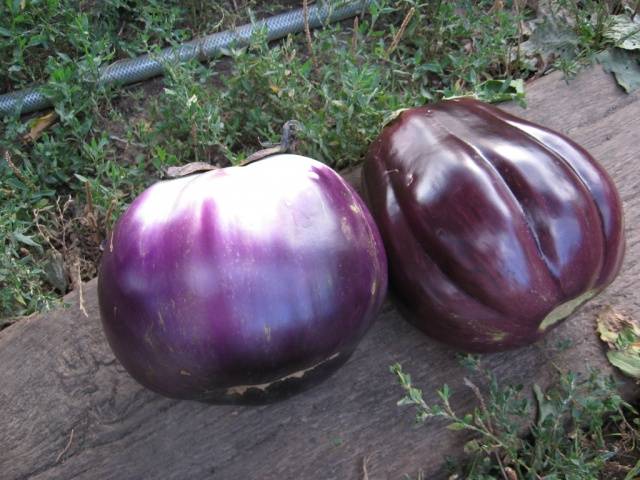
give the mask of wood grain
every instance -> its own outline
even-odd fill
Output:
[[[423,336],[402,320],[390,302],[349,362],[327,381],[309,391],[279,403],[262,407],[219,406],[165,399],[142,388],[127,375],[113,357],[103,337],[97,309],[96,284],[94,280],[83,286],[88,319],[78,308],[76,293],[65,298],[67,307],[23,320],[0,333],[0,479],[307,479],[362,479],[362,461],[367,458],[368,479],[394,479],[423,470],[427,478],[446,478],[442,465],[446,456],[459,454],[463,437],[437,421],[415,429],[412,410],[395,407],[402,392],[387,367],[400,361],[432,402],[436,389],[446,382],[454,390],[454,405],[462,410],[474,406],[474,397],[461,381],[469,373],[460,366],[455,353]],[[584,72],[567,85],[558,73],[538,80],[527,89],[529,109],[507,106],[510,111],[566,133],[585,146],[607,167],[620,189],[626,209],[628,251],[622,273],[613,285],[540,343],[524,349],[484,357],[484,363],[507,382],[548,384],[552,376],[550,362],[578,371],[590,367],[611,373],[594,330],[595,313],[606,303],[638,317],[640,313],[640,299],[634,284],[640,279],[640,218],[640,148],[637,121],[640,116],[640,95],[624,95],[599,67]],[[626,395],[635,395],[633,383],[623,384]],[[572,347],[562,350],[557,347],[561,340],[570,341]],[[358,178],[358,170],[348,176]]]

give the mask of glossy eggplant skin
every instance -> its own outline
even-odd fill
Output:
[[[331,168],[311,159],[295,155],[277,155],[243,167],[232,167],[157,183],[138,196],[117,223],[106,243],[99,276],[98,291],[102,324],[111,348],[125,369],[144,386],[169,397],[225,403],[264,403],[293,394],[325,378],[348,358],[377,315],[387,290],[387,265],[382,239],[366,206],[354,190]]]
[[[433,338],[467,352],[499,351],[532,343],[583,303],[611,283],[620,269],[624,251],[624,223],[620,198],[610,177],[587,151],[565,136],[512,115],[486,103],[470,99],[456,99],[404,111],[387,126],[371,146],[363,170],[363,189],[370,209],[380,229],[388,255],[392,289],[410,321]]]

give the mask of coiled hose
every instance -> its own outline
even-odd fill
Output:
[[[236,45],[246,45],[255,31],[265,29],[268,41],[279,39],[293,33],[301,32],[304,28],[304,9],[297,9],[270,17],[252,24],[246,24],[236,28],[199,38],[174,47],[169,47],[154,55],[144,55],[136,58],[119,60],[107,66],[101,71],[98,82],[104,85],[120,84],[125,85],[148,79],[162,74],[166,63],[185,62],[195,59],[202,61],[213,57],[226,48]],[[357,1],[331,3],[326,1],[308,8],[308,23],[311,28],[316,28],[328,23],[335,22],[355,16],[372,3],[373,0],[361,0]],[[0,95],[0,115],[9,115],[17,112],[23,114],[46,108],[52,105],[51,101],[35,87]]]

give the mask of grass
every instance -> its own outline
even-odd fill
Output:
[[[534,10],[491,1],[423,2],[416,0],[378,0],[355,25],[349,21],[313,32],[310,45],[302,33],[270,46],[259,33],[248,48],[233,49],[207,64],[168,65],[165,79],[121,90],[96,84],[100,67],[120,58],[138,55],[285,8],[285,2],[244,1],[236,11],[232,2],[107,0],[101,2],[61,0],[5,0],[0,23],[0,93],[46,82],[45,92],[52,100],[57,121],[31,140],[25,138],[41,120],[39,116],[2,118],[0,146],[4,158],[0,162],[0,233],[4,241],[0,264],[0,316],[6,324],[13,318],[46,309],[80,280],[95,277],[99,244],[110,225],[137,193],[159,178],[165,167],[197,160],[226,165],[238,163],[265,142],[277,141],[282,123],[295,118],[305,126],[299,151],[340,169],[359,163],[384,121],[396,109],[472,92],[488,100],[521,98],[517,81],[534,74],[519,46],[523,40],[522,21],[534,18]],[[557,7],[575,18],[571,32],[578,40],[575,54],[559,58],[555,63],[570,73],[605,44],[606,16],[601,2],[583,1],[580,8],[566,1]]]
[[[432,405],[425,403],[421,390],[412,384],[411,377],[397,364],[390,368],[396,375],[406,395],[397,404],[413,406],[417,412],[416,421],[422,423],[432,418],[443,418],[451,431],[468,431],[471,435],[458,454],[467,453],[467,462],[449,461],[451,479],[483,480],[487,479],[520,480],[586,479],[631,480],[640,476],[640,416],[637,410],[619,396],[615,382],[594,372],[588,375],[580,375],[570,372],[560,373],[552,386],[545,391],[535,384],[529,396],[522,385],[502,385],[493,374],[481,368],[478,360],[472,357],[465,357],[466,362],[483,382],[479,387],[467,378],[464,382],[469,390],[463,393],[474,395],[479,406],[470,412],[458,413],[452,406],[453,393],[446,384],[438,392],[439,402]],[[529,418],[536,418],[532,424],[527,423]]]

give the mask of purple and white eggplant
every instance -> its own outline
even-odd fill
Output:
[[[99,303],[104,331],[117,358],[133,377],[148,388],[170,397],[220,402],[264,402],[287,395],[325,378],[349,357],[379,311],[387,290],[387,265],[383,245],[375,223],[360,197],[334,170],[319,162],[299,155],[279,154],[245,166],[226,168],[157,183],[143,192],[120,218],[106,243],[99,276]]]

